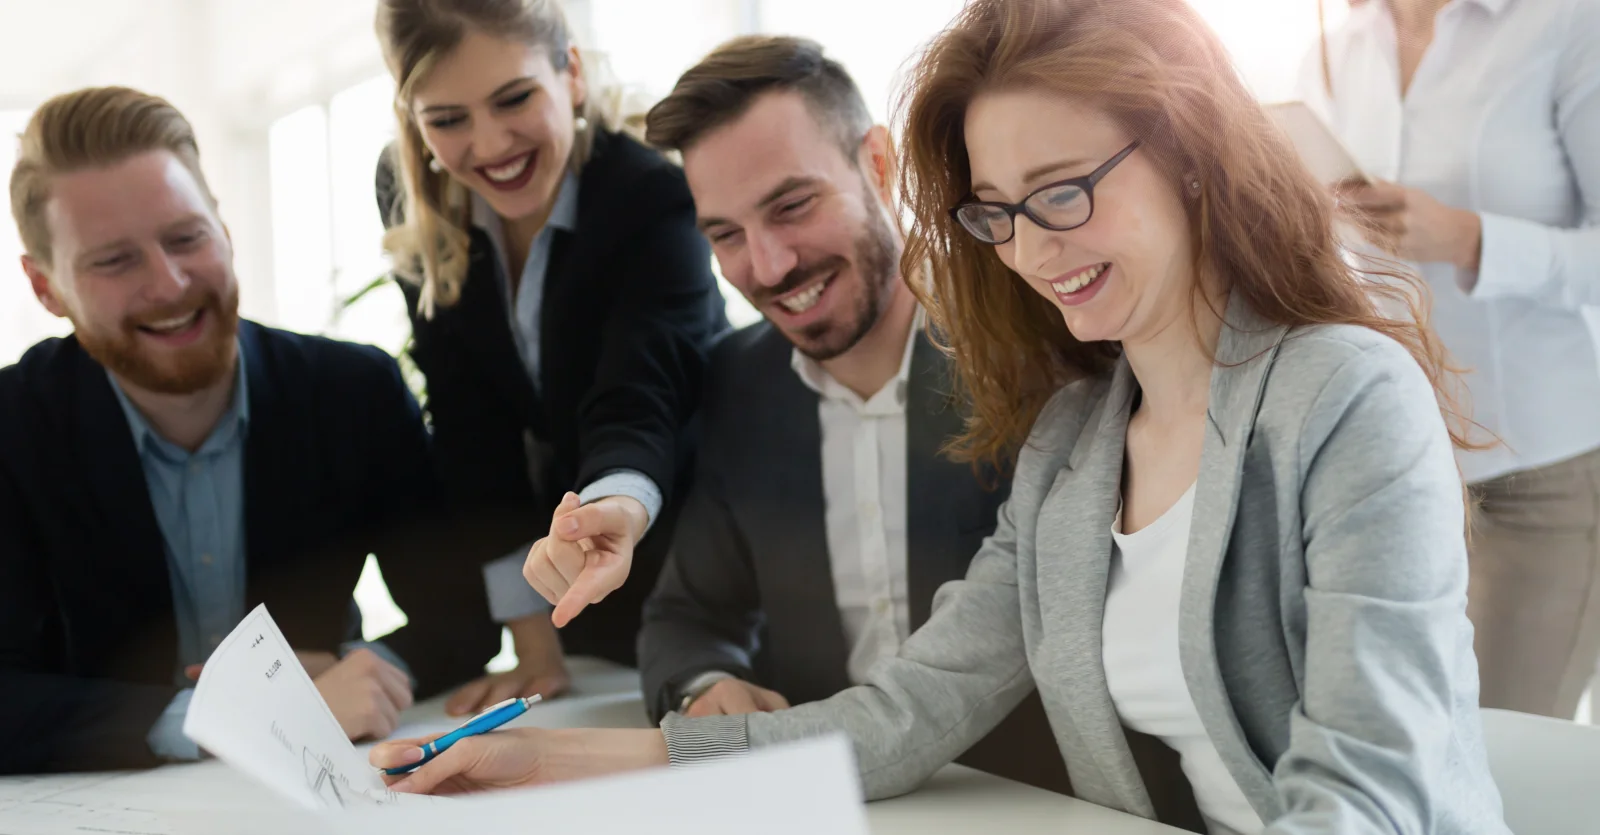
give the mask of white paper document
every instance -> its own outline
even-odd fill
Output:
[[[165,835],[168,831],[164,821],[152,812],[128,807],[117,798],[99,796],[103,787],[115,781],[116,775],[93,774],[89,775],[53,775],[34,777],[9,777],[0,782],[0,833],[7,835],[61,835],[65,833],[120,833],[124,835]]]
[[[1265,110],[1290,139],[1307,168],[1322,182],[1330,185],[1347,181],[1368,182],[1372,181],[1355,160],[1353,156],[1316,112],[1302,100],[1265,105]]]
[[[429,802],[427,798],[391,793],[363,754],[356,751],[264,606],[258,606],[232,631],[205,664],[184,723],[184,733],[211,754],[262,783],[303,809],[337,809],[384,804]]]
[[[388,792],[378,772],[349,741],[264,607],[256,608],[208,659],[189,707],[184,731],[219,761],[169,766],[145,772],[0,778],[0,835],[281,835],[286,832],[309,835],[434,835],[463,832],[475,835],[525,835],[530,832],[649,832],[653,835],[866,835],[866,821],[852,752],[843,737],[797,743],[691,769],[655,769],[601,779],[446,799]]]
[[[531,789],[472,795],[452,802],[417,808],[369,808],[336,814],[289,810],[274,814],[253,814],[244,819],[201,813],[168,815],[174,835],[279,835],[288,831],[303,835],[438,835],[442,832],[467,832],[476,835],[524,835],[539,832],[648,832],[652,835],[848,835],[867,835],[868,830],[852,753],[843,737],[832,737],[759,751],[740,758],[683,770],[658,769],[596,780]]]

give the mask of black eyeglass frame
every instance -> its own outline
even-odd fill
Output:
[[[949,209],[949,215],[962,229],[979,241],[987,244],[1000,245],[1008,242],[1014,237],[1016,229],[1016,216],[1020,213],[1042,228],[1054,231],[1070,231],[1086,224],[1092,219],[1094,211],[1094,188],[1105,176],[1141,145],[1141,140],[1135,140],[1088,175],[1053,182],[1043,185],[1026,195],[1021,202],[1013,203],[967,199]],[[1027,207],[1027,203],[1042,192],[1070,185],[1079,188],[1084,194],[1089,203],[1089,210],[1083,221],[1067,226],[1058,226],[1050,224]],[[1010,234],[999,240],[989,240],[975,232],[961,220],[960,213],[970,206],[983,206],[1001,210],[1006,213],[1010,222]]]

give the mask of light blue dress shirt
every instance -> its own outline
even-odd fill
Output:
[[[510,328],[522,363],[536,391],[541,387],[540,320],[547,272],[555,230],[574,232],[577,226],[580,178],[570,170],[564,177],[546,225],[535,236],[513,294],[502,222],[488,202],[473,194],[473,224],[487,235],[494,247],[498,283],[506,304]],[[521,573],[531,542],[508,554],[484,565],[483,571],[492,617],[501,623],[548,611],[552,607],[529,586]],[[651,526],[664,504],[660,489],[649,477],[631,469],[612,470],[578,492],[583,504],[609,496],[629,496],[644,505]]]
[[[183,668],[204,662],[246,614],[246,557],[244,511],[244,450],[249,424],[248,378],[240,361],[230,407],[198,449],[192,453],[158,435],[108,372],[109,381],[127,419],[164,544],[179,642],[175,684],[188,685]],[[199,749],[181,730],[193,689],[185,689],[175,697],[146,737],[154,754],[173,759],[198,759]],[[382,645],[350,642],[341,647],[343,654],[365,645],[405,671],[399,658]]]

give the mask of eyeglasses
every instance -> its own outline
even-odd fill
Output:
[[[1135,140],[1108,161],[1086,176],[1054,182],[1040,187],[1015,204],[1000,202],[971,200],[960,203],[950,210],[950,214],[965,230],[984,243],[996,245],[1006,243],[1015,235],[1015,216],[1021,213],[1043,228],[1055,231],[1067,231],[1086,224],[1093,215],[1093,190],[1097,183],[1139,146],[1141,141]]]

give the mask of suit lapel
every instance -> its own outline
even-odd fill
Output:
[[[1070,714],[1080,750],[1064,750],[1075,788],[1091,800],[1100,793],[1126,810],[1149,817],[1155,813],[1107,687],[1102,654],[1102,627],[1112,550],[1111,533],[1120,493],[1129,411],[1137,386],[1125,359],[1117,364],[1108,393],[1090,419],[1040,508],[1035,545],[1040,603],[1046,630],[1040,647],[1048,667],[1065,672],[1059,684],[1063,705]],[[1050,623],[1061,631],[1052,635]]]
[[[944,445],[963,431],[963,418],[950,394],[949,363],[924,334],[919,334],[913,352],[906,402],[907,567],[911,630],[916,630],[929,618],[933,594],[945,583],[963,577],[973,554],[966,550],[962,535],[983,523],[986,504],[978,478],[969,465],[950,461],[943,453]]]
[[[1287,329],[1260,318],[1237,296],[1231,300],[1217,350],[1218,364],[1212,375],[1207,431],[1200,466],[1180,601],[1180,652],[1186,684],[1210,738],[1215,741],[1224,763],[1253,763],[1258,761],[1247,745],[1224,685],[1215,652],[1215,605],[1220,577],[1237,509],[1246,449],[1264,393],[1267,376]],[[1257,809],[1274,809],[1280,803],[1264,768],[1254,775],[1234,775]]]
[[[494,382],[494,390],[513,394],[512,407],[529,421],[537,433],[542,434],[544,423],[537,393],[520,358],[512,333],[504,292],[500,285],[499,267],[489,237],[481,230],[474,228],[471,233],[469,276],[462,286],[461,296],[456,305],[440,309],[436,316],[458,331],[461,340],[477,358],[478,364]],[[558,243],[566,237],[558,235],[547,274],[553,280],[557,265],[557,251],[565,248]],[[542,323],[541,349],[548,342],[553,323],[546,319]],[[547,296],[540,316],[553,307]]]
[[[785,694],[801,700],[825,697],[850,686],[847,675],[849,649],[840,619],[826,531],[818,398],[789,368],[790,345],[774,329],[764,345],[761,367],[770,369],[771,389],[762,395],[752,394],[751,401],[763,403],[762,419],[751,424],[761,446],[787,448],[792,454],[766,455],[759,466],[765,474],[748,486],[760,497],[753,505],[762,509],[762,519],[752,528],[759,538],[751,546],[770,567],[771,588],[778,592],[762,600],[774,628],[808,636],[790,647],[804,654],[798,659],[785,658],[809,695]],[[817,612],[831,613],[830,617],[817,618]]]
[[[243,505],[245,528],[246,612],[270,596],[266,580],[273,575],[268,565],[286,550],[284,535],[295,527],[295,512],[286,506],[296,491],[282,489],[303,479],[293,478],[293,468],[314,466],[308,449],[293,440],[303,438],[304,433],[293,431],[291,424],[298,414],[292,402],[284,402],[288,392],[280,391],[273,372],[275,363],[267,355],[255,326],[241,322],[240,337],[242,363],[248,377],[249,420],[246,429],[243,483]]]
[[[115,555],[92,550],[78,555],[79,565],[66,567],[60,576],[63,581],[91,593],[107,610],[135,610],[141,614],[130,622],[145,632],[136,636],[126,636],[124,657],[112,661],[112,668],[143,681],[146,674],[165,683],[177,661],[177,637],[165,544],[128,423],[103,367],[77,347],[74,364],[76,404],[74,429],[83,474],[89,480],[92,503],[88,517],[99,519],[109,539],[118,545]],[[153,621],[143,617],[154,613]]]
[[[571,323],[568,319],[574,303],[572,296],[578,291],[574,284],[578,276],[572,265],[575,240],[575,234],[562,228],[552,227],[543,286],[541,290],[540,327],[540,354],[542,358],[559,357]],[[541,367],[541,388],[548,393],[551,378],[542,362]]]
[[[131,431],[104,369],[81,353],[77,369],[78,406],[76,410],[78,443],[85,452],[85,467],[99,511],[105,515],[108,526],[128,548],[112,565],[113,570],[126,570],[130,577],[161,577],[160,587],[169,595],[164,539],[160,531],[138,453],[133,444]]]
[[[277,619],[290,641],[298,646],[306,642],[306,635],[294,634],[299,620],[288,616],[290,609],[302,608],[313,590],[300,585],[309,575],[283,563],[298,559],[305,550],[304,543],[319,533],[315,528],[317,496],[313,487],[321,478],[312,425],[314,404],[303,397],[311,386],[284,387],[276,356],[271,356],[258,325],[241,322],[240,344],[248,380],[249,418],[246,430],[243,482],[243,508],[245,528],[246,612],[263,602],[278,609]]]

